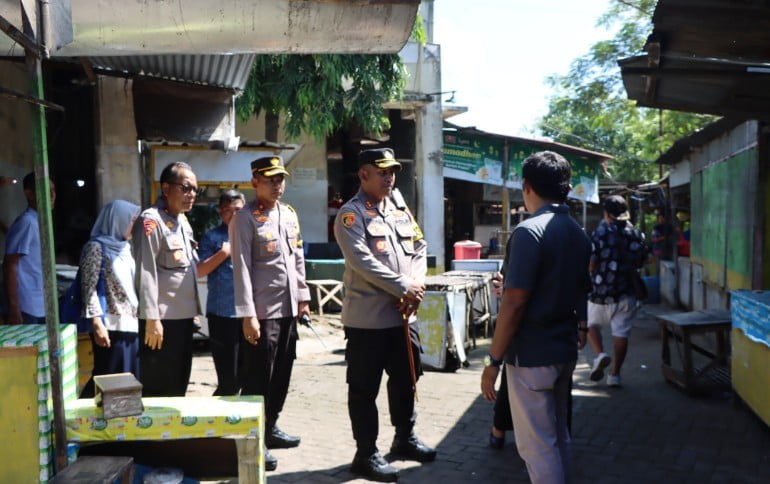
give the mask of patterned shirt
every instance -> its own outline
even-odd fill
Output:
[[[611,304],[619,301],[622,297],[634,295],[630,276],[632,271],[636,271],[642,266],[648,255],[644,234],[627,221],[618,221],[611,223],[603,220],[592,235],[591,275],[592,289],[590,296],[590,301],[599,304]]]
[[[233,270],[232,259],[229,257],[207,275],[208,291],[206,305],[206,313],[222,317],[235,318]],[[221,224],[219,226],[205,233],[201,240],[199,248],[199,257],[202,262],[212,256],[220,250],[224,242],[229,242],[228,226]]]
[[[106,261],[104,278],[105,286],[105,297],[107,304],[107,315],[102,309],[97,292],[97,286],[102,263],[102,248],[98,241],[89,241],[83,248],[80,261],[81,281],[81,291],[83,295],[84,307],[81,314],[82,317],[91,318],[99,316],[103,316],[103,322],[108,331],[118,331],[134,333],[138,332],[136,297],[128,294],[126,290],[134,290],[133,286],[127,289],[120,282],[115,273],[115,264],[127,264],[123,269],[134,272],[133,260],[125,260],[118,258]]]

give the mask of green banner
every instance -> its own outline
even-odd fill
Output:
[[[572,172],[571,184],[573,188],[568,197],[599,204],[598,187],[598,173],[599,163],[586,160],[564,152],[559,152],[570,164]],[[508,187],[521,189],[521,168],[523,160],[532,154],[544,150],[540,147],[509,141]]]
[[[448,130],[443,133],[444,176],[473,182],[499,185],[503,184],[503,161],[504,140],[497,138],[489,138],[476,135],[462,134]],[[595,203],[599,203],[598,190],[598,171],[599,163],[586,160],[561,151],[562,156],[569,161],[572,169],[572,190],[568,197]],[[521,189],[521,167],[523,160],[535,152],[542,151],[542,147],[508,140],[508,162],[506,184],[508,188]]]
[[[469,135],[459,134],[452,132],[445,132],[443,148],[444,170],[444,176],[473,182],[502,185],[503,181],[503,144],[502,140],[493,139]]]

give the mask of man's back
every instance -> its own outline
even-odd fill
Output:
[[[590,253],[590,243],[584,231],[569,214],[567,205],[545,205],[530,218],[518,225],[512,236],[511,259],[505,284],[506,288],[516,288],[530,291],[530,297],[519,329],[508,352],[507,362],[523,366],[546,366],[575,360],[577,349],[576,329],[578,320],[585,320],[586,310],[586,297],[589,283],[587,270]]]
[[[592,302],[599,304],[609,304],[617,302],[623,297],[633,295],[634,291],[631,282],[631,273],[641,267],[647,256],[648,249],[644,241],[644,235],[629,222],[625,221],[602,221],[592,235],[591,276],[592,288],[590,298]]]

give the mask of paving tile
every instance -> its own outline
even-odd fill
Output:
[[[660,371],[660,343],[657,325],[649,319],[638,319],[631,337],[629,352],[622,374],[624,385],[620,390],[587,380],[593,354],[588,350],[581,351],[573,383],[573,448],[577,483],[770,483],[770,428],[728,395],[690,397],[664,381]],[[478,348],[469,352],[470,367],[451,372],[426,372],[418,382],[417,433],[427,444],[438,447],[438,460],[427,465],[397,460],[392,464],[401,470],[400,483],[528,482],[525,465],[517,455],[512,433],[508,433],[505,449],[496,451],[486,446],[492,419],[492,406],[479,395],[480,361],[487,351],[489,339],[478,339]],[[300,448],[273,450],[279,461],[278,470],[268,473],[268,483],[366,483],[348,472],[355,449],[347,411],[342,332],[331,314],[328,321],[314,321],[314,326],[332,352],[324,350],[313,335],[302,328],[291,388],[280,421],[282,430],[302,436]],[[196,355],[189,395],[210,395],[216,385],[211,357],[204,353]],[[394,435],[389,419],[384,377],[377,403],[380,414],[380,436],[377,444],[385,454]]]

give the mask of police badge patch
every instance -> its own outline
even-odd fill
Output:
[[[356,217],[354,213],[350,212],[346,212],[341,215],[341,222],[343,226],[347,228],[351,228],[354,225]]]
[[[157,227],[157,223],[153,220],[145,219],[144,221],[143,219],[143,224],[146,237],[147,236],[149,236]]]

